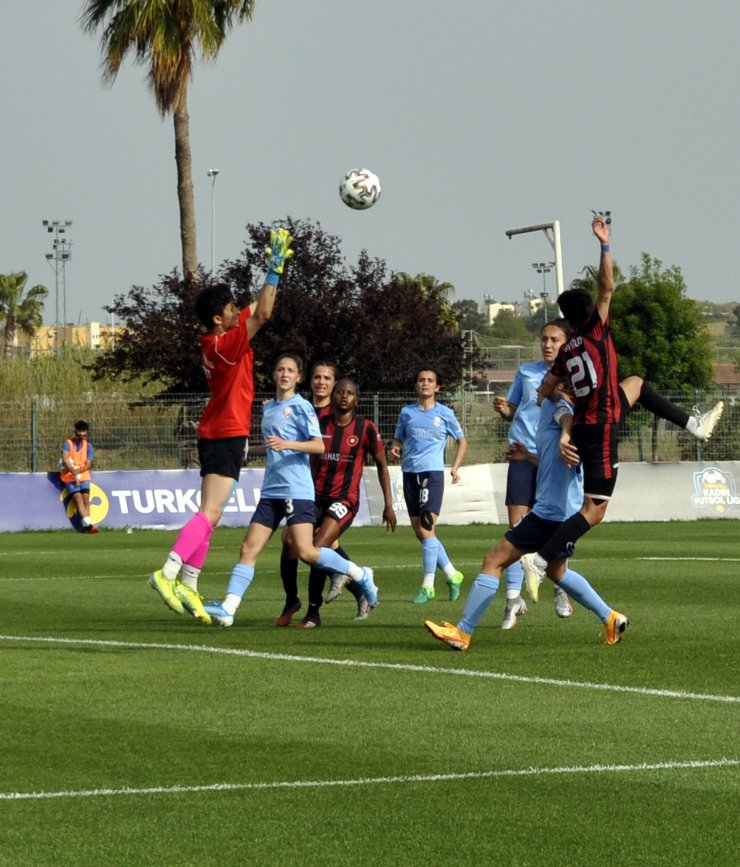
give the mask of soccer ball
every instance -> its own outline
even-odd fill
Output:
[[[342,201],[351,208],[361,210],[370,208],[379,199],[381,192],[381,186],[378,176],[368,169],[361,168],[348,171],[339,185],[339,191]]]

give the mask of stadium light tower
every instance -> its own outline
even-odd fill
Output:
[[[215,194],[215,187],[216,179],[220,172],[218,169],[209,168],[206,175],[212,179],[211,212],[211,269],[210,273],[212,278],[215,270],[215,205],[216,201]]]
[[[60,348],[60,340],[61,322],[63,321],[65,329],[67,320],[66,311],[66,264],[71,258],[71,249],[72,241],[64,236],[72,224],[72,220],[48,220],[44,219],[41,224],[46,228],[48,233],[53,233],[54,237],[52,245],[52,252],[46,254],[47,261],[55,274],[55,350],[58,355]],[[63,306],[62,313],[64,319],[60,320],[60,308],[59,279],[60,271],[62,278]]]
[[[543,280],[543,290],[539,293],[543,303],[545,325],[548,321],[547,314],[547,299],[549,296],[546,287],[546,275],[551,272],[553,267],[555,266],[555,262],[549,262],[545,263],[542,262],[538,263],[532,263],[532,267],[537,273],[541,273]]]
[[[514,235],[516,235],[540,231],[544,232],[553,250],[555,258],[554,264],[556,277],[556,292],[558,296],[564,291],[563,276],[562,253],[560,229],[560,223],[557,219],[548,223],[539,224],[506,230],[505,234],[511,240]]]

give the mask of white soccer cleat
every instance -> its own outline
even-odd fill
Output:
[[[555,584],[553,589],[554,591],[554,606],[556,615],[561,618],[567,618],[573,615],[573,608],[567,594],[562,588]]]
[[[501,626],[501,630],[510,630],[516,626],[518,617],[527,613],[527,605],[524,599],[520,597],[516,599],[507,600],[504,617]]]
[[[522,555],[521,562],[523,567],[525,584],[527,591],[533,602],[538,603],[539,588],[545,578],[545,568],[538,563],[536,559],[537,555],[533,553]]]
[[[694,416],[697,421],[697,428],[692,434],[701,441],[706,441],[710,438],[715,427],[722,415],[724,407],[724,402],[720,400],[707,412],[701,415],[695,407]]]

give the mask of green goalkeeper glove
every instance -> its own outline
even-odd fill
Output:
[[[266,247],[265,251],[267,259],[268,273],[265,282],[276,287],[283,272],[285,261],[292,256],[294,251],[289,247],[294,239],[286,229],[282,227],[276,230],[272,230],[270,236],[270,246]]]

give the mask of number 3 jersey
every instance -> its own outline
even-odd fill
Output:
[[[576,330],[570,340],[561,347],[550,372],[559,377],[568,376],[574,392],[574,424],[608,424],[621,422],[622,418],[619,394],[618,359],[611,333],[609,317],[604,323],[595,309],[589,319]]]
[[[332,414],[328,413],[319,418],[325,449],[324,454],[314,456],[312,461],[316,499],[348,500],[355,506],[359,505],[360,487],[365,456],[369,454],[373,457],[384,448],[378,428],[373,422],[366,418],[355,416],[351,422],[344,426],[337,425]]]

